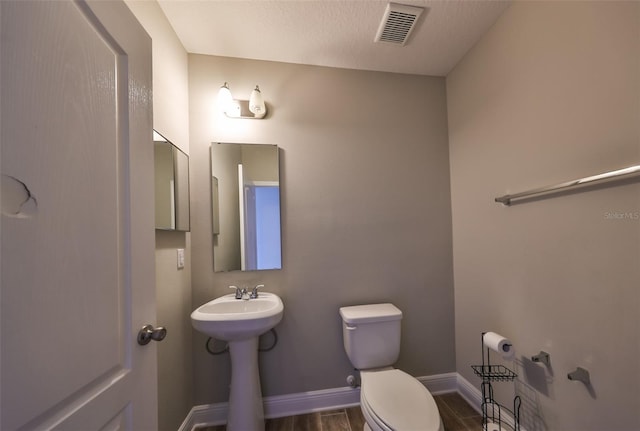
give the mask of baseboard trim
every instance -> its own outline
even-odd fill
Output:
[[[355,406],[359,404],[360,394],[360,388],[343,387],[339,388],[331,389],[268,397],[264,398],[265,418],[273,418],[297,415],[301,414]]]
[[[430,393],[434,395],[438,395],[451,392],[455,392],[457,389],[457,378],[458,374],[454,372],[450,373],[447,373],[429,376],[420,377],[416,378],[428,389]]]
[[[264,402],[265,418],[275,418],[350,407],[359,405],[360,389],[347,387],[336,388],[291,394],[265,397]],[[191,431],[197,427],[220,425],[226,423],[228,402],[194,406],[183,422],[178,431]],[[461,376],[456,372],[427,376],[417,378],[433,395],[459,391],[460,381]]]
[[[481,406],[482,402],[482,394],[479,388],[475,386],[458,373],[457,374],[457,391],[478,413],[482,414],[482,410]]]

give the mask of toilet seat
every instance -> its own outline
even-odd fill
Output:
[[[375,423],[369,425],[380,430],[387,431],[438,431],[443,430],[438,408],[430,392],[416,379],[403,371],[395,369],[378,371],[361,371],[361,378],[362,383],[361,392],[361,407],[366,418]]]

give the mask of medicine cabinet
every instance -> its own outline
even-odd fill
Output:
[[[213,143],[211,147],[211,189],[214,271],[237,271],[282,269],[281,246],[280,192],[279,167],[279,148],[274,145],[259,144]]]
[[[162,230],[190,231],[189,179],[189,157],[154,129],[155,187],[155,229]]]

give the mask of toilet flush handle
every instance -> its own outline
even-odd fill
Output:
[[[357,329],[357,326],[353,325],[345,324],[346,329],[352,331]]]

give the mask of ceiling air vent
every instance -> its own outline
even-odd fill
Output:
[[[375,40],[377,42],[386,42],[400,45],[402,46],[406,44],[409,36],[415,25],[420,15],[424,10],[423,8],[404,5],[393,3],[389,3],[386,8],[385,13],[377,33]]]

